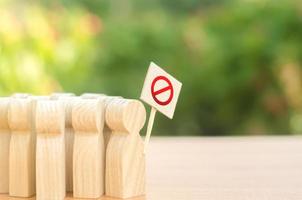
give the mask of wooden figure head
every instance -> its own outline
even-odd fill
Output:
[[[35,119],[36,123],[36,129],[37,133],[41,134],[42,133],[51,134],[64,133],[65,127],[65,110],[64,105],[59,101],[45,100],[41,100],[37,102],[36,111],[36,115]]]
[[[72,112],[72,124],[75,131],[80,132],[87,132],[89,133],[100,132],[103,130],[104,122],[104,118],[103,114],[104,110],[104,103],[99,99],[76,99],[73,105]]]
[[[32,130],[34,126],[32,118],[34,114],[35,100],[34,100],[29,97],[17,97],[15,98],[11,98],[11,101],[9,107],[8,116],[9,126],[12,131],[20,132],[24,131],[28,131]]]
[[[108,105],[106,111],[106,122],[107,124],[113,131],[118,132],[135,133],[139,133],[145,122],[146,118],[146,113],[145,109],[143,105],[140,101],[136,100],[126,99],[113,99]]]
[[[65,126],[68,127],[72,127],[72,111],[73,101],[76,100],[77,96],[76,98],[75,95],[71,93],[53,93],[50,97],[51,100],[56,100],[61,101],[65,108]]]

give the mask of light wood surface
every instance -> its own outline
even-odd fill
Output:
[[[147,157],[147,197],[134,198],[130,200],[302,200],[302,137],[293,136],[275,137],[271,137],[223,137],[211,138],[203,137],[189,138],[181,137],[177,138],[173,137],[171,138],[151,137]],[[0,194],[1,200],[13,200],[13,198]],[[100,200],[115,200],[115,199],[102,197]],[[74,200],[70,196],[65,200]]]
[[[302,199],[302,137],[223,137],[221,138],[151,138],[147,168],[147,174],[148,200],[179,200],[183,199],[190,200],[298,200]]]

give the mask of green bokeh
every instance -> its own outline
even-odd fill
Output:
[[[0,94],[4,96],[17,92],[28,92],[39,95],[59,91],[73,92],[79,95],[86,92],[93,92],[129,98],[139,98],[148,65],[152,60],[182,82],[183,86],[174,119],[170,120],[159,114],[157,115],[153,135],[216,135],[299,134],[302,130],[302,78],[301,74],[302,54],[302,5],[301,1],[273,0],[218,0],[214,1],[206,0],[173,1],[169,0],[128,0],[94,1],[82,0],[13,2],[1,0],[0,6]]]

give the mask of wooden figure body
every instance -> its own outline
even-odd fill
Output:
[[[98,99],[77,99],[73,105],[72,112],[72,124],[75,132],[73,158],[73,194],[75,198],[98,198],[104,194],[104,159],[105,153],[103,132],[104,122],[104,101],[97,98]]]
[[[29,197],[35,195],[35,149],[36,135],[34,127],[35,103],[36,101],[30,97],[22,96],[11,98],[10,104],[8,112],[8,121],[11,132],[11,137],[9,154],[9,192],[10,196],[23,197]]]
[[[61,101],[49,100],[42,100],[37,102],[36,113],[36,129],[37,135],[36,158],[36,196],[37,200],[63,200],[65,196],[66,192],[65,183],[65,138],[64,134],[65,128],[65,110],[64,106]]]
[[[8,193],[9,191],[9,152],[10,136],[10,132],[8,124],[8,110],[10,99],[11,98],[0,98],[0,193]]]
[[[144,148],[144,145],[139,133],[145,122],[146,114],[143,104],[137,100],[115,99],[109,103],[106,112],[106,123],[113,131],[107,147],[106,156],[106,196],[109,196],[117,198],[127,198],[144,195],[145,193],[145,156],[143,152]]]
[[[51,95],[51,99],[60,101],[64,104],[65,110],[65,152],[66,180],[66,191],[68,192],[72,192],[73,190],[73,154],[74,134],[74,130],[72,126],[71,117],[72,105],[74,101],[77,97],[74,97],[74,94],[70,93],[55,93]]]

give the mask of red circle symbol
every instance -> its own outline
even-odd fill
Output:
[[[151,88],[151,93],[154,100],[154,101],[160,105],[164,106],[169,104],[173,98],[174,92],[172,84],[170,80],[164,76],[158,76],[152,81]],[[158,95],[166,91],[170,91],[170,94],[168,99],[164,101],[161,100],[157,98]],[[161,80],[162,80],[166,82],[167,84],[167,86],[162,88],[155,91],[155,84]]]

